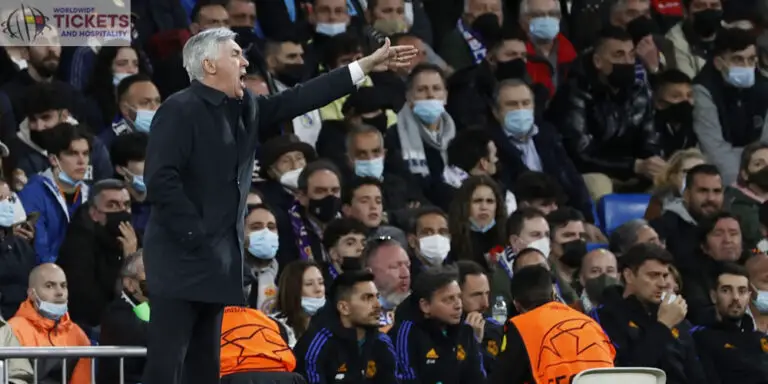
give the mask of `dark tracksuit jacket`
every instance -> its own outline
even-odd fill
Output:
[[[464,323],[446,326],[433,320],[425,319],[418,307],[418,303],[411,296],[398,306],[395,316],[396,323],[388,333],[394,343],[397,354],[398,377],[401,384],[481,384],[486,382],[486,374],[483,364],[483,356],[471,327]]]
[[[768,383],[768,339],[765,334],[754,329],[754,323],[750,315],[745,315],[740,322],[726,321],[719,322],[710,327],[692,327],[692,334],[697,346],[697,350],[706,373],[709,384],[733,383],[748,384],[761,384]]]
[[[327,304],[313,319],[308,330],[298,341],[294,348],[294,353],[297,361],[296,372],[304,376],[308,384],[352,383],[359,384],[389,384],[398,383],[395,374],[395,353],[392,343],[387,335],[379,332],[376,327],[368,330],[362,344],[358,341],[355,329],[343,327],[335,307]]]
[[[483,339],[480,346],[483,359],[483,365],[486,371],[487,375],[491,374],[496,364],[497,357],[501,351],[502,342],[504,333],[503,331],[504,326],[491,317],[486,317],[483,336]]]
[[[661,369],[667,374],[667,384],[708,383],[698,358],[695,343],[690,333],[691,325],[686,319],[671,330],[657,320],[658,306],[646,309],[634,295],[624,299],[621,295],[622,287],[608,288],[604,300],[604,304],[593,310],[590,314],[602,327],[613,343],[616,350],[615,366],[620,367],[652,367]]]

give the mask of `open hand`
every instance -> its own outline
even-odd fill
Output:
[[[123,250],[124,256],[127,256],[137,251],[138,249],[138,240],[135,232],[132,226],[129,222],[123,222],[119,224],[119,229],[122,234],[118,238]]]
[[[375,69],[381,69],[385,68],[394,71],[403,68],[408,67],[413,59],[418,55],[418,48],[409,45],[397,46],[391,46],[390,38],[386,38],[384,45],[370,55],[359,60],[359,64],[366,75]]]

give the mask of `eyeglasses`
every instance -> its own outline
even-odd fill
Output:
[[[370,255],[376,251],[377,249],[383,245],[388,244],[395,241],[393,237],[387,235],[383,236],[379,236],[371,238],[365,240],[365,244],[361,256],[365,260]]]

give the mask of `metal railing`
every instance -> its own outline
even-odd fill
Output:
[[[119,370],[120,384],[124,383],[125,377],[124,366],[125,358],[138,357],[146,357],[146,347],[89,346],[86,347],[0,347],[0,369],[2,370],[0,378],[0,384],[9,384],[9,368],[7,363],[9,359],[28,359],[32,360],[33,375],[33,384],[38,384],[38,359],[60,358],[62,362],[61,373],[62,371],[62,384],[68,383],[67,358],[119,358]],[[96,365],[92,361],[91,368],[91,384],[96,384],[95,371]]]

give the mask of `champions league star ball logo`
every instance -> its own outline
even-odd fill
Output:
[[[10,39],[18,39],[24,42],[31,43],[39,36],[43,34],[45,30],[48,26],[47,22],[49,18],[42,13],[39,9],[27,6],[22,4],[18,9],[12,11],[5,20],[2,20],[2,30]]]

